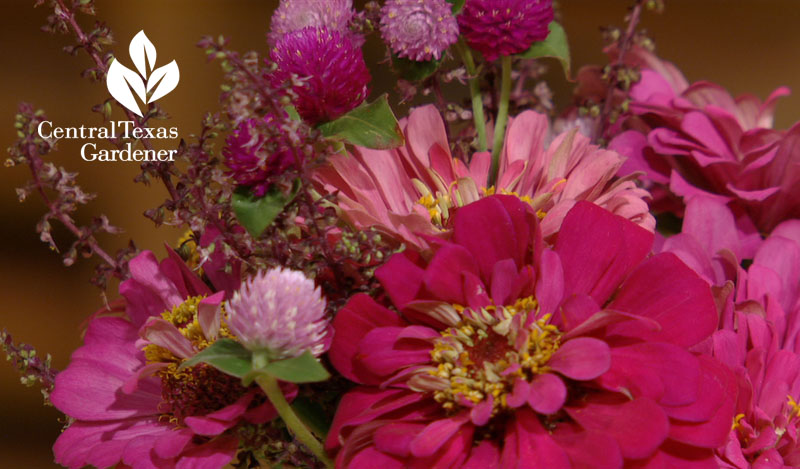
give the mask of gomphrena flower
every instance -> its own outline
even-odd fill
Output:
[[[271,60],[277,65],[277,69],[268,76],[272,84],[276,88],[293,79],[291,89],[296,96],[292,101],[299,114],[308,122],[313,124],[334,119],[361,104],[368,94],[368,84],[371,78],[366,66],[361,49],[353,44],[344,33],[323,27],[319,28],[310,27],[284,35],[271,52]]]
[[[692,352],[716,330],[717,312],[709,285],[670,252],[650,256],[654,234],[589,202],[579,202],[568,212],[554,247],[543,243],[534,211],[514,196],[494,195],[462,207],[455,212],[453,237],[436,245],[430,257],[407,250],[393,256],[375,272],[392,304],[381,304],[366,295],[355,295],[337,314],[333,323],[336,333],[328,357],[341,374],[359,384],[342,397],[326,445],[337,457],[337,467],[398,469],[412,467],[620,469],[624,467],[715,468],[714,450],[724,443],[731,428],[735,401],[735,376],[715,359]]]
[[[71,418],[71,423],[54,444],[56,462],[72,469],[87,467],[130,467],[138,469],[205,467],[223,467],[233,459],[239,446],[236,431],[254,431],[253,426],[272,420],[278,414],[257,386],[243,387],[240,380],[203,363],[180,369],[181,362],[223,337],[232,337],[224,318],[223,300],[232,290],[214,291],[187,267],[175,252],[159,263],[152,252],[144,251],[130,261],[130,278],[119,284],[125,307],[110,309],[94,317],[89,323],[82,347],[73,352],[69,366],[57,375],[51,399],[55,406]],[[238,287],[239,266],[235,265],[228,281],[215,281],[215,286]],[[296,392],[296,386],[283,384],[290,400]],[[205,273],[221,273],[206,262]],[[210,264],[218,265],[219,257]]]
[[[381,10],[380,28],[383,39],[397,56],[416,61],[427,61],[433,59],[439,59],[444,51],[458,39],[458,25],[452,13],[452,5],[444,0],[388,0]]]
[[[262,120],[254,119],[249,119],[241,123],[233,133],[226,139],[226,145],[223,149],[223,156],[233,178],[239,185],[250,186],[255,196],[262,196],[267,191],[271,176],[280,175],[290,167],[302,163],[302,153],[292,143],[289,137],[289,132],[285,132],[281,125],[285,120],[278,119],[273,114],[267,114]]]
[[[549,34],[548,24],[554,19],[552,0],[467,0],[458,18],[459,29],[469,45],[483,54],[486,60],[493,61],[499,57],[520,53],[528,49],[534,41],[543,41]]]
[[[279,268],[275,268],[267,271],[262,271],[244,282],[241,287],[228,302],[229,318],[228,323],[231,330],[246,348],[253,350],[267,350],[272,358],[286,358],[298,356],[308,349],[317,357],[328,349],[331,336],[325,312],[326,304],[314,282],[306,277],[302,272]]]
[[[271,46],[275,46],[284,35],[309,27],[317,28],[326,27],[330,30],[346,31],[354,13],[351,0],[281,0],[280,4],[273,14],[268,35],[268,41]]]

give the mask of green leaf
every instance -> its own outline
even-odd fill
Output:
[[[326,138],[337,140],[342,140],[352,144],[374,149],[389,149],[397,147],[404,143],[404,139],[398,123],[388,103],[386,93],[371,103],[365,103],[333,121],[322,124],[318,128]]]
[[[201,363],[206,363],[227,374],[240,378],[246,375],[251,371],[252,365],[251,352],[246,349],[239,343],[231,339],[224,338],[218,340],[181,364],[179,369],[183,369]]]
[[[282,381],[297,383],[320,382],[328,379],[330,375],[314,356],[308,350],[301,355],[297,357],[271,362],[260,370],[263,371]]]
[[[402,78],[412,81],[421,81],[433,74],[437,70],[443,59],[427,61],[416,61],[405,58],[398,57],[393,54],[392,57],[392,64]]]
[[[283,193],[278,187],[272,186],[264,196],[259,198],[254,197],[248,188],[239,188],[234,192],[232,200],[233,209],[239,223],[247,229],[251,236],[256,237],[260,236],[282,211],[286,205],[294,199],[300,188],[299,180],[294,182],[291,192],[287,194]]]
[[[302,120],[300,116],[295,107],[295,106],[291,105],[287,105],[286,107],[285,105],[285,110],[290,118],[290,119],[298,121]]]
[[[570,75],[570,53],[567,38],[565,31],[561,25],[554,21],[549,24],[549,29],[550,33],[544,41],[534,42],[528,50],[520,54],[519,57],[526,58],[530,58],[549,57],[558,59],[561,63],[568,80]]]
[[[448,2],[452,4],[452,12],[454,15],[458,13],[463,7],[465,3],[466,0],[447,0]]]

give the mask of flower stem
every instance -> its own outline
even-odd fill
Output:
[[[328,468],[333,468],[334,464],[327,455],[322,444],[317,440],[311,432],[295,413],[287,401],[280,388],[277,379],[268,375],[263,375],[256,378],[256,382],[259,384],[278,413],[296,439],[304,445]]]
[[[469,47],[460,40],[456,46],[462,58],[469,76],[469,83],[473,114],[474,123],[478,136],[478,151],[482,152],[488,150],[488,144],[482,94],[481,95],[479,78],[475,64]]]
[[[503,146],[507,121],[511,87],[511,70],[512,60],[511,56],[501,56],[501,91],[497,117],[495,125],[492,152],[491,167],[487,184],[487,188],[493,186],[496,182],[498,176],[500,156]]]

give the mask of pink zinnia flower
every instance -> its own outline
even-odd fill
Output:
[[[271,51],[270,56],[278,68],[267,77],[276,88],[293,79],[291,89],[296,96],[292,102],[300,116],[311,124],[332,120],[360,105],[368,94],[368,84],[371,78],[366,66],[361,49],[352,43],[344,33],[324,27],[310,27],[284,35]]]
[[[675,253],[713,285],[720,317],[719,330],[706,342],[697,348],[725,363],[736,373],[738,392],[735,420],[727,442],[717,450],[720,467],[741,469],[795,467],[800,465],[800,407],[797,403],[800,398],[800,219],[783,222],[755,251],[752,264],[745,270],[740,266],[745,244],[736,229],[734,216],[725,204],[709,197],[697,196],[688,200],[682,233],[665,240],[664,249]]]
[[[486,60],[493,61],[501,55],[505,56],[524,52],[536,41],[545,40],[549,33],[548,25],[554,18],[552,0],[467,0],[458,18],[458,24],[461,32],[470,46],[483,54]]]
[[[244,346],[251,350],[265,350],[269,352],[270,358],[279,359],[297,356],[308,350],[317,357],[326,351],[330,344],[330,332],[329,323],[325,313],[326,304],[318,287],[301,272],[278,268],[263,271],[248,279],[227,303],[230,316],[228,322],[230,329]]]
[[[658,202],[663,205],[671,193],[684,198],[696,195],[710,195],[730,204],[739,219],[740,230],[747,233],[757,230],[768,232],[783,220],[800,216],[800,152],[795,148],[800,137],[800,124],[785,132],[772,129],[774,107],[778,98],[789,93],[787,88],[778,88],[763,103],[753,96],[746,95],[735,99],[718,85],[707,82],[698,82],[690,85],[674,66],[638,49],[631,60],[642,66],[641,80],[631,88],[630,110],[638,118],[627,121],[627,125],[637,129],[623,132],[616,136],[608,147],[630,157],[619,174],[645,171],[649,180],[662,191],[653,190]],[[680,206],[671,209],[680,213]]]
[[[458,39],[458,26],[456,20],[452,14],[452,5],[444,0],[427,0],[423,2],[416,0],[387,0],[381,11],[380,29],[384,40],[398,57],[405,58],[416,61],[426,61],[441,58],[443,52]]]
[[[423,235],[437,235],[448,229],[450,211],[492,193],[514,194],[528,202],[542,219],[541,230],[548,239],[557,232],[566,213],[579,200],[591,201],[652,231],[655,224],[645,201],[648,193],[636,186],[634,176],[614,180],[614,175],[625,159],[618,154],[592,145],[587,138],[573,131],[557,135],[547,147],[548,121],[544,115],[526,111],[511,120],[506,135],[496,187],[486,188],[491,158],[488,152],[474,153],[468,166],[451,155],[444,122],[433,105],[415,108],[400,124],[406,141],[405,146],[390,150],[375,150],[357,147],[352,154],[331,156],[328,166],[319,169],[314,177],[322,190],[329,193],[338,192],[338,203],[345,217],[359,228],[375,226],[395,238],[421,249],[427,246]]]
[[[800,220],[790,220],[779,225],[756,252],[752,265],[745,272],[740,269],[735,286],[729,287],[722,318],[722,329],[713,336],[713,355],[737,371],[740,391],[734,424],[728,443],[718,451],[721,467],[730,468],[796,467],[800,466],[800,371],[800,259]]]
[[[553,249],[544,245],[533,210],[513,196],[492,196],[456,210],[452,242],[437,242],[429,259],[407,251],[394,256],[376,272],[397,312],[364,295],[356,295],[334,318],[335,337],[328,357],[344,376],[360,384],[342,398],[327,441],[328,450],[337,452],[337,466],[350,468],[453,467],[528,467],[571,468],[672,467],[715,468],[713,450],[724,442],[733,420],[733,376],[715,360],[686,350],[708,339],[715,329],[717,316],[709,286],[671,253],[648,257],[654,234],[587,201],[577,203],[567,215]]]
[[[275,46],[284,35],[309,27],[316,28],[325,27],[331,30],[339,31],[346,34],[349,24],[355,13],[352,4],[352,0],[281,0],[271,19],[268,41],[271,46]]]
[[[168,258],[159,263],[151,252],[145,251],[130,261],[131,277],[120,285],[120,293],[125,299],[124,315],[95,317],[89,324],[82,347],[74,352],[70,365],[58,375],[51,398],[54,405],[74,420],[53,445],[57,463],[72,468],[81,468],[88,465],[104,468],[119,465],[136,469],[222,467],[235,456],[240,441],[229,431],[241,425],[265,423],[277,414],[257,387],[244,388],[237,379],[202,363],[178,372],[180,363],[219,337],[230,337],[221,307],[226,292],[213,293],[204,282],[191,272],[171,249]]]

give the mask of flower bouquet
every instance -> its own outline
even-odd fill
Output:
[[[234,52],[224,37],[204,37],[197,45],[224,70],[219,111],[202,117],[200,131],[163,150],[156,142],[181,136],[156,101],[180,85],[179,65],[157,61],[156,48],[143,30],[132,39],[125,57],[104,25],[81,26],[96,9],[91,0],[37,0],[53,10],[45,30],[75,36],[71,52],[87,54],[93,64],[84,75],[106,85],[110,98],[95,107],[106,125],[95,128],[60,128],[30,104],[20,104],[8,166],[25,167],[32,179],[17,190],[19,198],[41,197],[47,209],[36,230],[68,267],[84,256],[99,261],[92,282],[110,295],[87,320],[82,344],[63,371],[4,331],[2,347],[27,384],[39,384],[46,400],[65,415],[63,431],[52,446],[56,463],[69,468],[375,468],[784,468],[800,466],[800,129],[773,128],[774,105],[788,91],[781,87],[764,101],[751,96],[733,97],[716,83],[689,83],[676,66],[660,58],[638,25],[643,14],[664,8],[659,0],[634,0],[622,28],[606,30],[608,65],[571,70],[567,35],[551,0],[387,0],[354,7],[351,0],[281,0],[265,33],[266,55]],[[180,239],[165,236],[163,253],[138,249],[133,241],[116,253],[102,248],[97,235],[120,232],[105,215],[80,224],[74,212],[93,197],[78,186],[76,175],[48,160],[61,138],[94,139],[80,150],[86,161],[138,161],[139,182],[164,185],[168,199],[144,214],[156,224],[183,228]],[[564,69],[557,79],[577,82],[570,106],[556,113],[544,72],[547,67]],[[371,93],[371,72],[390,69],[398,82],[391,95]],[[385,60],[367,65],[362,50],[366,43],[382,44]],[[54,239],[52,224],[75,236],[67,250]]]

